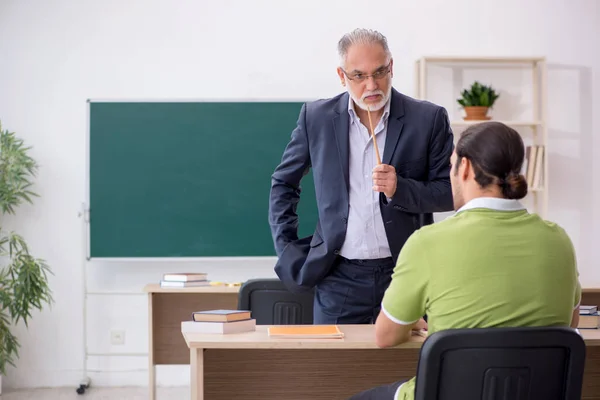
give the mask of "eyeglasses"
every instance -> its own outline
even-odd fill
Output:
[[[343,69],[342,70],[348,79],[352,81],[362,82],[366,80],[370,77],[373,77],[374,80],[378,80],[384,78],[390,71],[390,67],[391,63],[386,66],[381,68],[372,74],[371,75],[359,73],[354,74],[350,75]]]

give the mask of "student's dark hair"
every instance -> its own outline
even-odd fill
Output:
[[[525,150],[523,140],[518,132],[504,124],[499,122],[483,122],[470,127],[463,132],[456,146],[457,161],[455,168],[455,174],[462,158],[468,159],[473,167],[477,183],[483,188],[493,185],[500,185],[504,198],[513,199],[521,199],[526,196],[528,189],[527,181],[521,173],[525,155]]]

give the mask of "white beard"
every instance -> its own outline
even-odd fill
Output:
[[[390,97],[392,88],[391,83],[386,94],[382,90],[378,90],[371,92],[367,92],[363,93],[362,99],[359,99],[354,95],[350,89],[349,85],[346,86],[349,94],[356,105],[367,112],[368,108],[372,111],[377,111],[383,108],[387,102]],[[373,95],[381,95],[382,99],[378,102],[374,104],[368,105],[364,102],[364,98]]]

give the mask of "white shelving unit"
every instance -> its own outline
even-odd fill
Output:
[[[444,67],[463,70],[492,68],[497,70],[521,68],[531,69],[531,117],[523,120],[517,119],[497,119],[492,116],[492,120],[502,122],[512,127],[521,133],[526,143],[530,142],[531,146],[535,145],[543,147],[543,162],[541,172],[541,183],[538,188],[529,183],[529,191],[532,203],[532,211],[543,217],[547,217],[548,203],[548,176],[547,125],[547,74],[546,61],[544,57],[469,57],[444,56],[430,56],[421,58],[415,62],[415,98],[434,101],[428,94],[431,87],[429,82],[431,66]],[[461,131],[469,126],[484,121],[465,121],[454,116],[452,112],[448,109],[452,128],[457,139]],[[459,98],[461,89],[470,87],[472,81],[465,81],[460,88],[453,87],[452,94],[454,99]],[[492,84],[495,90],[500,92],[501,98],[503,89],[501,84],[487,81],[483,84]],[[453,105],[458,106],[455,100]]]

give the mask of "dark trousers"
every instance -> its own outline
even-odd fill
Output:
[[[369,324],[374,323],[379,313],[382,299],[385,292],[391,281],[391,277],[394,267],[393,258],[389,258],[373,260],[349,260],[339,256],[330,273],[315,287],[314,316],[314,324]]]
[[[386,385],[378,386],[374,388],[366,390],[351,397],[347,400],[394,400],[396,391],[405,381],[399,381],[394,383]]]

